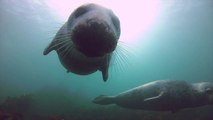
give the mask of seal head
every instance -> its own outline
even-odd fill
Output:
[[[85,5],[80,7],[74,11],[73,15],[71,15],[68,21],[68,28],[71,28],[71,38],[76,48],[85,55],[89,57],[100,57],[113,52],[115,50],[120,34],[120,24],[118,19],[113,13],[111,10],[102,7],[94,4],[88,4],[90,5]]]

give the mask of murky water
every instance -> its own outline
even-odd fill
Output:
[[[89,75],[83,76],[67,73],[61,64],[56,53],[53,52],[47,56],[43,56],[42,52],[47,45],[52,39],[57,31],[64,23],[74,8],[66,8],[69,3],[71,7],[76,7],[87,1],[78,2],[73,0],[69,1],[66,0],[59,2],[61,4],[52,4],[57,1],[51,0],[44,1],[36,0],[0,0],[0,100],[1,104],[0,115],[0,119],[7,120],[11,117],[32,120],[107,120],[115,120],[119,119],[128,120],[186,120],[190,119],[199,120],[211,120],[213,117],[213,107],[211,106],[182,110],[176,113],[125,109],[114,105],[104,106],[95,105],[91,102],[95,97],[102,94],[109,95],[114,95],[126,90],[154,80],[165,79],[176,79],[185,80],[189,82],[199,82],[206,81],[213,82],[213,7],[213,0],[151,0],[151,2],[145,0],[141,1],[129,1],[124,3],[116,2],[111,7],[119,17],[121,22],[121,38],[118,48],[113,56],[109,73],[109,81],[103,82],[101,74],[99,71]],[[59,14],[64,12],[65,10],[67,14]],[[9,117],[3,118],[5,114]],[[106,6],[111,6],[107,3]],[[135,7],[130,5],[137,5]],[[100,2],[96,1],[91,2]]]

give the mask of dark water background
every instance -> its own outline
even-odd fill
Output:
[[[157,112],[149,111],[124,109],[113,105],[105,106],[96,105],[91,102],[93,98],[101,94],[114,95],[126,90],[140,85],[149,82],[160,79],[176,79],[185,80],[189,82],[213,81],[213,0],[162,0],[162,10],[157,17],[157,21],[154,24],[148,31],[137,37],[138,39],[130,46],[125,47],[126,57],[122,54],[120,58],[115,55],[110,70],[110,76],[108,81],[104,83],[100,72],[85,76],[81,76],[66,72],[60,63],[55,52],[53,52],[47,56],[42,55],[43,51],[63,22],[57,20],[45,4],[35,4],[30,0],[21,0],[18,2],[15,0],[0,0],[0,102],[5,111],[1,110],[0,115],[6,112],[10,116],[21,115],[22,119],[37,120],[114,120],[122,119],[125,120],[186,120],[190,119],[197,120],[213,120],[213,107],[211,106],[183,110],[173,114],[169,112]],[[173,6],[169,6],[170,2],[174,2]],[[118,54],[122,51],[117,50]]]

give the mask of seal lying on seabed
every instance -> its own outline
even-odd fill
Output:
[[[191,84],[184,81],[178,80],[160,80],[158,81],[154,81],[135,88],[129,90],[125,92],[119,94],[115,96],[106,96],[102,95],[98,97],[93,100],[94,103],[103,105],[112,104],[116,104],[123,107],[127,108],[138,109],[148,110],[165,111],[170,111],[175,112],[181,109],[186,108],[196,107],[211,104],[213,104],[213,83],[209,82],[205,82],[195,83]]]
[[[117,45],[118,40],[120,36],[120,21],[111,10],[95,4],[87,4],[81,6],[74,11],[70,16],[68,20],[60,29],[48,47],[44,50],[43,54],[46,55],[53,50],[55,49],[62,64],[67,70],[68,72],[72,72],[76,74],[85,75],[90,74],[98,70],[102,72],[103,79],[105,82],[108,78],[108,72],[109,64],[111,59],[112,53],[115,49]]]

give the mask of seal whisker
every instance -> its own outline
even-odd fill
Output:
[[[53,45],[49,48],[54,48],[64,44],[65,43],[69,42],[68,38],[67,41],[64,37],[64,39],[57,39],[51,43],[55,45]]]
[[[116,58],[115,60],[117,65],[118,65],[120,71],[121,69],[122,73],[124,69],[125,68],[123,63],[126,61],[122,55],[121,53],[123,53],[117,50],[115,50]]]
[[[115,60],[114,54],[112,58],[110,70],[112,71],[112,74],[115,74],[115,75],[118,74],[118,70],[120,70],[120,68],[119,67],[120,65],[119,65],[120,63],[117,63],[117,61]],[[114,53],[115,54],[115,53]],[[113,75],[112,76],[113,76]]]
[[[132,66],[131,62],[130,61],[132,60],[129,60],[135,58],[138,56],[134,54],[136,53],[133,48],[134,47],[129,47],[129,46],[122,43],[122,41],[120,45],[120,41],[117,47],[119,49],[117,49],[120,53],[122,57],[123,55],[125,62],[125,64],[128,66]]]
[[[69,50],[69,46],[65,44],[64,45],[62,48],[59,49],[63,49],[59,51],[61,52],[59,53],[62,58],[65,58],[68,53],[69,55],[68,48]]]
[[[62,35],[56,36],[56,38],[69,37],[70,39],[70,34],[69,36],[70,33],[65,34],[67,35]]]
[[[114,64],[116,64],[118,68],[116,69],[122,70],[120,71],[124,72],[126,66],[130,67],[132,65],[129,61],[131,60],[128,60],[135,57],[132,57],[132,53],[131,55],[130,52],[126,49],[130,48],[128,46],[123,43],[125,42],[121,42],[121,44],[119,41],[119,45],[118,43],[116,50],[114,51],[113,58]]]
[[[61,57],[63,58],[67,56],[68,55],[73,56],[73,52],[72,51],[74,47],[73,48],[73,44],[70,43],[72,43],[69,39],[65,40],[67,39],[63,39],[66,41],[64,45],[63,44],[62,48],[59,49],[62,49],[60,53]]]
[[[72,46],[68,46],[70,45],[66,46],[66,51],[64,55],[65,58],[67,55],[73,56],[74,53],[73,52],[74,47]]]
[[[65,47],[69,45],[67,44],[65,44],[68,42],[64,42],[60,44],[55,45],[59,47],[55,50],[60,50],[61,52],[61,49],[65,48]]]

